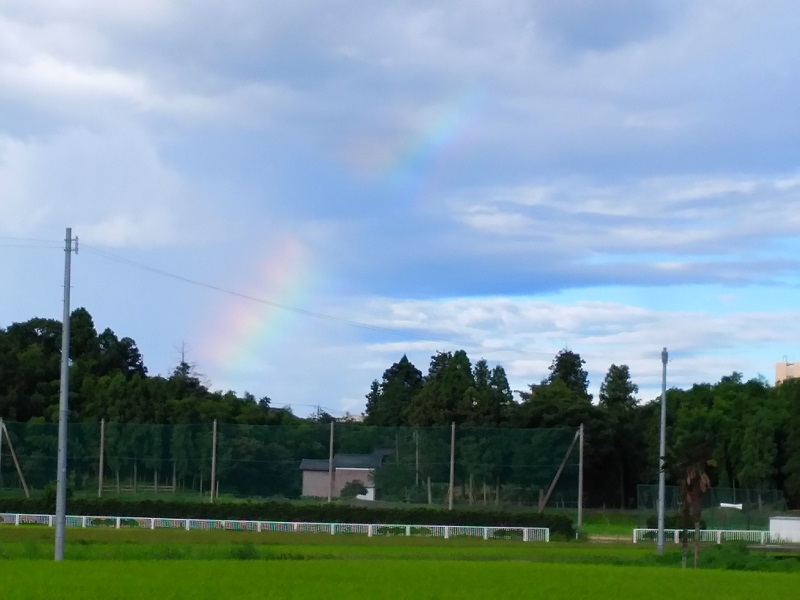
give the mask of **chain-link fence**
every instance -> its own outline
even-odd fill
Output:
[[[577,501],[578,463],[577,447],[566,457],[576,435],[574,428],[527,429],[371,427],[358,423],[323,423],[308,421],[290,426],[260,426],[225,424],[169,425],[105,423],[71,423],[68,429],[68,470],[73,494],[130,497],[162,497],[167,494],[187,498],[209,497],[213,489],[219,498],[255,498],[322,499],[350,496],[373,501],[445,505],[528,506],[575,506]],[[57,424],[47,423],[6,423],[0,448],[0,494],[23,494],[23,480],[34,495],[56,480]]]
[[[782,491],[776,489],[756,490],[752,489],[712,487],[703,496],[703,509],[701,518],[707,529],[743,530],[756,529],[761,530],[769,528],[769,517],[779,515],[787,511],[787,505]],[[637,486],[638,505],[638,526],[642,528],[649,527],[655,522],[658,504],[658,486],[654,484],[641,484]],[[678,486],[665,486],[665,514],[678,522],[681,509],[680,490]]]

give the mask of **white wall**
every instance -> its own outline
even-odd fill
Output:
[[[779,537],[782,541],[786,541],[800,543],[800,517],[770,517],[770,532],[771,536]]]

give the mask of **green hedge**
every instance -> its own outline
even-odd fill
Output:
[[[667,514],[665,517],[665,529],[683,529],[683,522],[681,514]],[[646,527],[649,529],[657,529],[657,515],[652,515],[646,518]],[[706,523],[702,519],[700,522],[700,529],[702,530],[706,529]],[[694,530],[694,522],[690,522],[687,529]]]
[[[565,515],[553,514],[542,514],[532,511],[497,511],[458,509],[450,511],[425,507],[399,507],[395,508],[354,506],[342,504],[305,504],[285,502],[261,502],[213,504],[197,502],[155,501],[151,500],[125,501],[114,499],[99,499],[81,498],[69,500],[66,511],[71,515],[223,519],[382,524],[450,525],[508,527],[548,527],[552,533],[573,537],[574,531],[571,519]],[[0,512],[53,514],[53,507],[44,499],[0,499]]]

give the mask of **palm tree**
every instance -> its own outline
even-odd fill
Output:
[[[711,488],[711,481],[706,470],[708,466],[715,466],[714,461],[704,458],[709,455],[704,445],[694,449],[680,466],[681,470],[680,493],[682,506],[683,528],[683,542],[682,565],[685,569],[687,560],[687,532],[689,521],[693,522],[695,531],[694,540],[694,568],[698,567],[700,528],[704,494]]]

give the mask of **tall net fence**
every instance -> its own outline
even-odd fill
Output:
[[[742,488],[712,487],[703,495],[703,509],[701,518],[707,529],[740,529],[744,530],[757,529],[761,530],[769,528],[769,517],[779,515],[787,511],[787,505],[782,491],[777,489],[758,490]],[[654,484],[639,484],[637,488],[638,525],[643,528],[653,526],[657,519],[658,496],[658,486]],[[668,526],[680,524],[681,499],[679,486],[665,486],[665,512],[668,519],[672,521]]]
[[[499,429],[456,427],[455,433],[449,428],[372,427],[357,423],[334,423],[306,422],[290,426],[260,426],[225,424],[169,425],[105,423],[71,423],[68,428],[68,475],[75,496],[162,497],[168,494],[187,500],[216,493],[219,498],[254,498],[323,499],[349,496],[371,501],[447,505],[451,501],[457,505],[524,506],[574,507],[577,503],[578,447],[566,458],[575,437],[575,429]],[[23,479],[33,496],[54,482],[56,474],[58,428],[55,423],[5,423],[0,458],[0,493],[7,495],[23,494]]]

